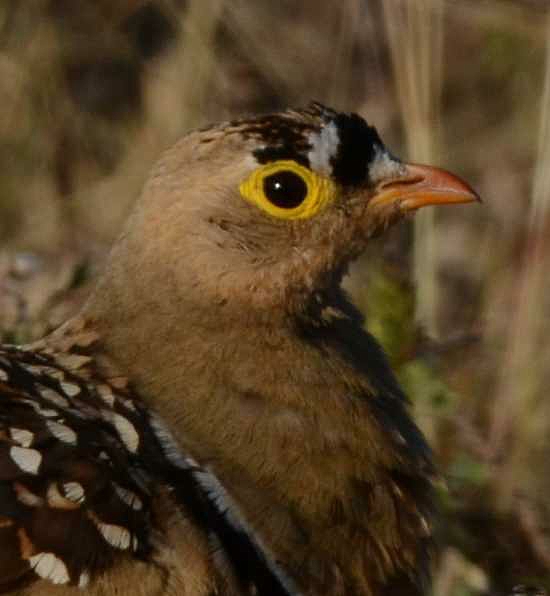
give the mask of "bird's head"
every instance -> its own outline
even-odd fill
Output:
[[[478,197],[471,188],[452,174],[432,167],[406,164],[392,155],[384,145],[376,130],[358,115],[338,113],[316,103],[307,108],[235,121],[190,133],[166,153],[155,169],[127,229],[126,237],[138,277],[150,266],[159,272],[172,291],[185,294],[192,287],[199,287],[205,296],[217,298],[220,302],[241,300],[252,306],[299,308],[310,296],[339,277],[349,262],[363,251],[369,239],[406,214],[426,205],[475,201]]]

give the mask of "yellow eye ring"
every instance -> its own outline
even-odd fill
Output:
[[[333,201],[337,194],[337,189],[334,183],[328,178],[320,175],[292,160],[279,160],[262,166],[257,169],[240,185],[239,189],[243,198],[259,207],[270,215],[283,219],[304,219],[312,217],[318,213],[328,204]]]

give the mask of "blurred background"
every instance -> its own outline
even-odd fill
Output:
[[[366,315],[368,328],[381,340],[412,400],[417,418],[433,445],[445,482],[440,491],[441,518],[433,594],[437,596],[508,594],[518,584],[550,588],[550,157],[550,0],[533,0],[173,0],[1,0],[0,11],[0,341],[27,342],[47,332],[77,310],[158,154],[190,128],[244,114],[306,104],[313,99],[366,116],[398,156],[448,167],[465,178],[482,194],[484,204],[427,210],[375,242],[345,282]]]

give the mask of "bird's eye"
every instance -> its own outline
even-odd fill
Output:
[[[301,176],[294,172],[289,170],[282,170],[265,177],[263,181],[263,188],[265,196],[274,206],[286,209],[292,209],[297,207],[306,199],[308,192],[307,184]]]
[[[313,217],[337,196],[337,186],[328,178],[320,175],[292,160],[280,160],[261,166],[252,173],[240,186],[241,195],[248,201],[256,205],[271,215],[283,219],[301,219]]]

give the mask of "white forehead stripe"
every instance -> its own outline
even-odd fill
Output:
[[[374,158],[368,165],[368,170],[370,182],[375,185],[379,182],[385,180],[390,180],[403,174],[404,166],[402,163],[393,158],[389,152],[381,147],[377,147]]]
[[[308,141],[312,148],[307,155],[311,168],[315,171],[329,175],[332,173],[331,161],[337,154],[340,142],[338,128],[334,122],[330,122],[324,126],[320,132],[314,132],[309,135]]]

